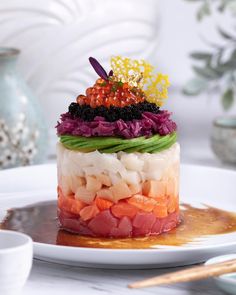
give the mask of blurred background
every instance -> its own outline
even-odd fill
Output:
[[[154,64],[160,71],[169,75],[171,83],[169,98],[163,107],[172,111],[179,127],[179,137],[182,147],[182,162],[233,168],[236,161],[236,124],[234,116],[236,109],[234,102],[236,71],[236,39],[235,26],[236,0],[230,0],[116,0],[43,0],[39,1],[23,0],[0,0],[0,7],[0,92],[0,168],[4,168],[52,160],[55,156],[56,131],[55,126],[60,114],[66,111],[69,104],[92,83],[95,75],[88,62],[88,56],[94,56],[108,69],[110,55],[122,55],[135,58],[144,58]],[[20,49],[20,52],[10,50],[5,47]],[[214,124],[214,119],[220,116],[224,116]]]

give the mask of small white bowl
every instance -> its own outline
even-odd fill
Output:
[[[234,273],[230,274],[222,275],[218,277],[214,277],[213,279],[219,288],[229,294],[236,295],[236,273]],[[208,260],[205,264],[206,265],[208,265],[212,264],[229,260],[234,259],[236,259],[236,254],[232,254],[228,255],[225,255],[212,258]]]
[[[0,295],[15,295],[20,293],[29,275],[32,266],[33,254],[33,246],[32,239],[28,236],[24,234],[12,231],[0,230]]]

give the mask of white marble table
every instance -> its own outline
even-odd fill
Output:
[[[35,260],[33,266],[30,277],[23,291],[23,295],[48,295],[63,295],[67,294],[74,295],[104,295],[108,294],[121,295],[144,294],[174,295],[207,294],[218,295],[223,294],[215,285],[211,280],[207,280],[195,282],[178,284],[170,286],[148,288],[140,290],[132,290],[127,288],[128,283],[160,274],[172,270],[170,269],[166,269],[160,270],[156,269],[148,270],[111,270],[97,269],[81,268],[44,262],[42,261]]]

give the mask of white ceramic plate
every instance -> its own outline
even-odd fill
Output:
[[[103,249],[81,248],[62,246],[57,246],[38,243],[34,243],[34,253],[35,257],[40,259],[62,263],[93,267],[118,268],[145,268],[164,267],[191,264],[204,261],[212,257],[223,254],[236,252],[236,233],[230,233],[221,235],[211,236],[199,239],[185,246],[172,247],[168,246],[158,249],[130,250]],[[236,212],[236,172],[232,171],[189,165],[183,165],[181,168],[181,201],[189,203],[195,206],[199,206],[203,203],[223,209]],[[13,169],[0,172],[0,220],[5,215],[8,208],[22,206],[45,200],[49,200],[56,199],[56,169],[55,165],[43,165],[24,168]]]

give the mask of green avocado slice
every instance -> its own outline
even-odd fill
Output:
[[[121,151],[129,153],[135,152],[146,153],[156,153],[169,147],[176,142],[177,136],[176,132],[163,136],[156,134],[151,137],[147,138],[143,136],[141,137],[130,139],[125,139],[118,137],[86,137],[80,136],[64,135],[60,136],[60,140],[63,145],[67,148],[73,150],[77,150],[83,152],[89,152],[97,150],[103,153],[115,153]]]

